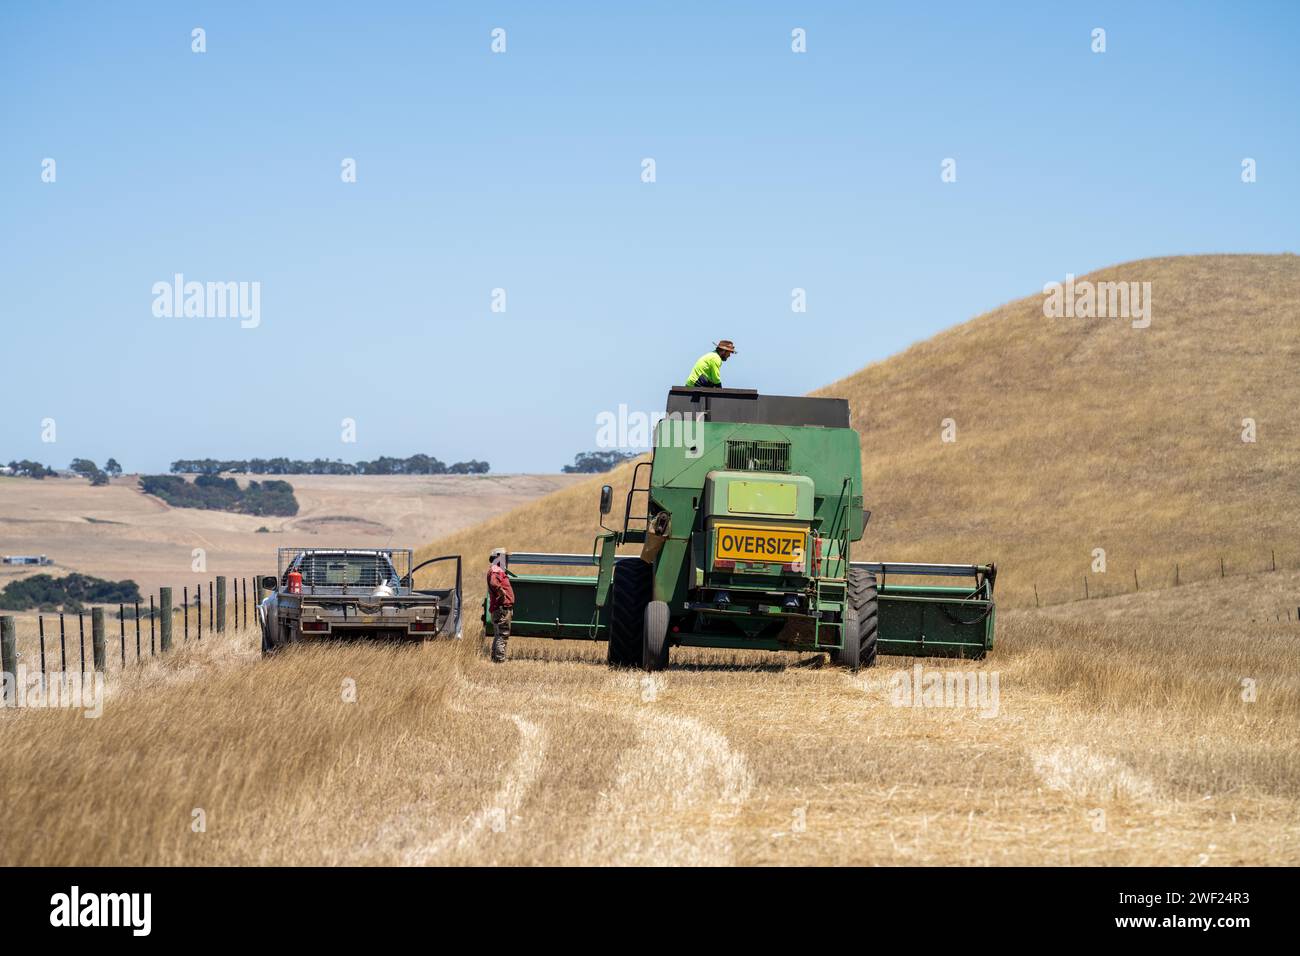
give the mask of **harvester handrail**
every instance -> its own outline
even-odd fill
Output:
[[[600,560],[597,554],[574,553],[514,552],[508,552],[506,556],[506,563],[507,567],[513,564],[536,565],[572,566],[591,566],[598,565]]]
[[[625,534],[630,531],[632,522],[638,522],[641,526],[636,530],[644,530],[648,532],[650,519],[649,512],[649,494],[651,487],[648,483],[643,489],[636,486],[642,467],[652,468],[652,461],[642,461],[635,464],[632,478],[626,498],[623,529]],[[646,514],[633,516],[631,512],[634,495],[640,492],[647,493]]]
[[[851,568],[879,573],[926,576],[939,576],[972,577],[982,574],[987,575],[992,571],[992,565],[934,564],[887,562],[856,562],[850,562]]]

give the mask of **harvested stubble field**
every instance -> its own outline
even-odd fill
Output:
[[[606,669],[603,645],[516,639],[503,667],[484,659],[477,622],[466,623],[466,639],[415,646],[304,646],[261,662],[251,632],[187,648],[120,683],[97,721],[66,712],[0,711],[0,810],[6,821],[0,863],[719,863],[1296,865],[1300,860],[1300,624],[1284,616],[1297,601],[1296,556],[1284,551],[1298,520],[1294,366],[1300,355],[1300,260],[1293,256],[1208,257],[1135,262],[1091,277],[1153,281],[1154,320],[1147,330],[1112,322],[1045,321],[1039,296],[1009,304],[826,390],[850,398],[863,445],[866,496],[875,514],[859,559],[999,562],[998,642],[986,662],[925,662],[926,673],[997,678],[996,706],[898,706],[893,692],[915,662],[894,657],[855,677],[806,657],[675,651],[671,668],[655,676]],[[465,554],[469,607],[480,599],[488,549],[589,550],[601,481],[626,492],[629,466],[435,540],[420,555]],[[1069,602],[1100,546],[1110,554],[1110,570],[1091,579],[1114,597]],[[1220,554],[1231,569],[1264,567],[1275,540],[1281,571],[1218,578]],[[1179,563],[1183,586],[1153,590],[1160,573]],[[939,442],[941,419],[958,418],[958,442]],[[1258,422],[1258,442],[1240,441],[1244,417]],[[1134,565],[1142,568],[1144,591],[1125,595]],[[206,832],[191,832],[195,808],[205,811]],[[1053,606],[1034,609],[1034,583]]]
[[[251,631],[208,640],[111,682],[101,719],[66,711],[0,711],[0,810],[7,822],[0,864],[851,863],[1294,864],[1300,860],[1300,679],[1294,666],[1297,629],[1221,620],[1216,614],[1095,622],[1057,610],[1004,613],[996,655],[985,662],[934,664],[937,671],[998,674],[996,714],[988,707],[895,707],[890,684],[914,662],[894,657],[854,677],[829,666],[800,666],[793,656],[684,652],[660,675],[609,671],[599,645],[517,639],[510,664],[494,667],[483,656],[475,625],[466,639],[413,646],[324,645],[295,648],[262,662]],[[206,832],[191,832],[196,808],[205,814]],[[1242,699],[1245,678],[1255,681],[1255,700]]]

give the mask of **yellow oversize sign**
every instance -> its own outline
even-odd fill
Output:
[[[730,526],[719,525],[716,529],[716,539],[715,558],[745,561],[758,561],[778,563],[793,563],[803,560],[807,532],[803,529]]]

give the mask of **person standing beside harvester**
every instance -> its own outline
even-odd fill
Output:
[[[490,554],[487,581],[489,608],[493,629],[493,638],[491,650],[492,661],[499,663],[505,661],[515,598],[512,586],[505,568],[506,552],[504,548],[496,548]]]

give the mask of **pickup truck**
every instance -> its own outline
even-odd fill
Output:
[[[315,639],[338,640],[369,638],[396,640],[462,636],[461,607],[461,560],[459,554],[437,557],[413,566],[413,551],[406,549],[278,548],[277,575],[261,577],[260,584],[268,593],[258,605],[264,655],[286,644]],[[444,588],[416,589],[413,585],[414,572],[438,562],[454,562],[454,584]]]

